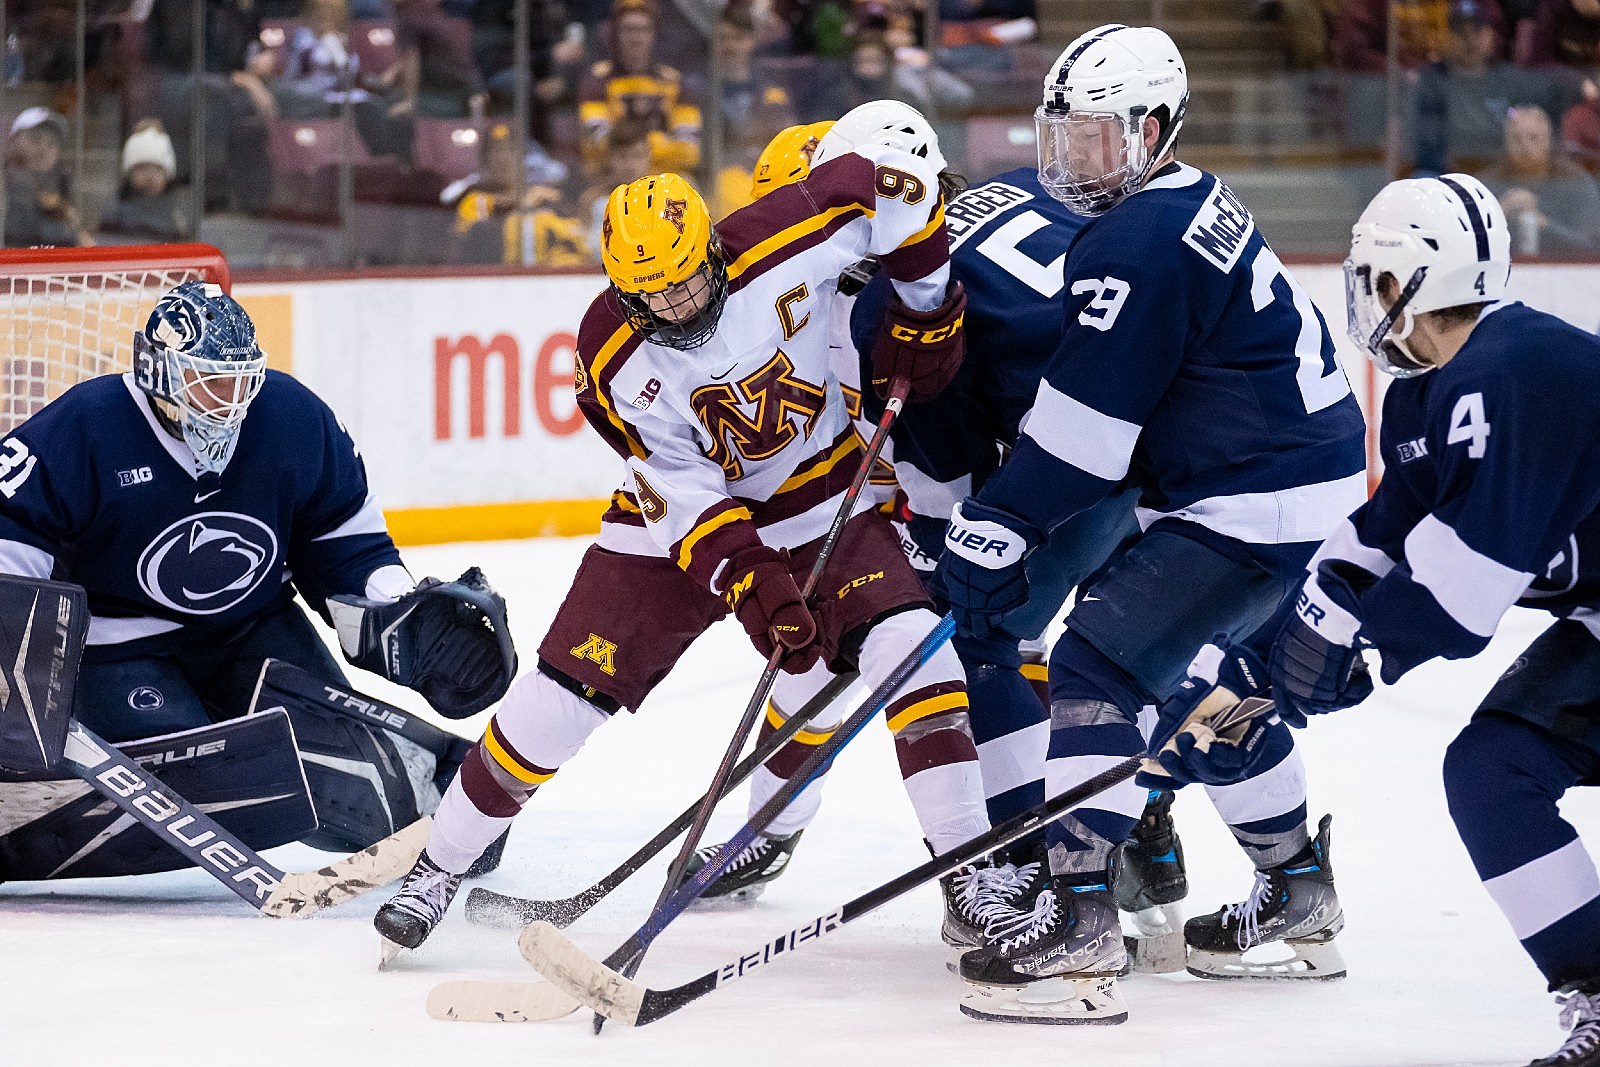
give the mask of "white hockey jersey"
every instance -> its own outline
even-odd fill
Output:
[[[924,159],[876,145],[826,161],[804,181],[780,189],[726,218],[717,228],[728,267],[729,295],[716,331],[704,345],[685,352],[653,343],[631,325],[609,288],[593,301],[580,327],[576,381],[578,401],[588,420],[627,463],[627,483],[614,497],[598,543],[612,551],[669,556],[710,590],[727,555],[752,541],[752,529],[769,547],[797,547],[824,535],[865,451],[830,358],[839,272],[868,255],[876,255],[907,306],[925,310],[942,304],[949,275],[947,234],[936,176]],[[872,495],[864,494],[858,510],[872,506]]]

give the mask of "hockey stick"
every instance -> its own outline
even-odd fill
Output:
[[[780,642],[775,647],[696,812],[656,901],[655,909],[659,910],[683,883],[689,860],[694,854],[717,804],[728,791],[737,759],[768,698],[786,651]],[[802,600],[809,601],[821,579],[822,573],[887,440],[889,432],[909,393],[910,383],[906,376],[898,376],[891,382],[889,398],[865,454],[823,541],[801,593]],[[646,941],[622,965],[622,972],[631,977],[640,965],[649,945]],[[605,1021],[598,1013],[593,1022],[595,1034],[599,1033]],[[729,858],[739,850],[725,851],[725,858]]]
[[[252,699],[251,712],[255,711],[277,699],[290,698],[317,709],[361,721],[404,737],[438,757],[464,757],[473,742],[417,717],[395,706],[354,690],[332,684],[288,662],[269,658],[263,664]]]
[[[644,925],[603,962],[606,968],[618,968],[629,959],[638,959],[658,935],[714,881],[737,854],[770,824],[804,788],[821,775],[846,744],[891,701],[902,685],[954,632],[954,624],[948,614],[935,626],[835,732],[817,749],[711,860],[653,910]],[[463,1021],[540,1021],[565,1016],[580,1007],[580,1001],[549,982],[511,983],[460,981],[437,984],[428,999],[428,1013],[436,1018]]]
[[[305,917],[393,881],[407,872],[426,843],[430,818],[418,820],[389,837],[330,866],[307,872],[284,872],[268,862],[196,806],[172,792],[134,760],[75,721],[69,725],[64,762],[68,768],[178,852],[265,915],[276,917]]]
[[[519,947],[526,960],[563,991],[604,1015],[633,1026],[645,1026],[768,964],[781,955],[834,932],[926,882],[954,871],[1058,818],[1068,810],[1133,777],[1146,759],[1135,755],[1051,799],[1032,811],[1012,818],[954,850],[930,860],[823,915],[766,942],[690,982],[665,989],[646,988],[589,957],[559,930],[547,923],[532,924],[519,938]],[[1230,694],[1233,704],[1213,717],[1203,716],[1217,734],[1271,709],[1270,701],[1240,700]],[[1202,715],[1198,709],[1190,721]]]
[[[569,926],[623,883],[663,850],[689,825],[704,798],[700,798],[612,871],[590,887],[570,897],[553,900],[537,900],[502,894],[480,887],[471,889],[465,905],[465,915],[470,922],[494,928],[519,930],[533,922],[543,920],[562,928]],[[782,726],[739,763],[730,779],[728,789],[734,789],[843,692],[858,677],[854,671],[833,678],[797,712],[787,718]]]

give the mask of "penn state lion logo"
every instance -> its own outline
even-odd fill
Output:
[[[681,235],[685,232],[685,217],[687,205],[685,200],[667,198],[662,213],[663,220],[673,225],[677,233]]]
[[[202,326],[196,310],[188,301],[179,299],[166,302],[155,330],[155,339],[167,348],[186,352],[201,336]]]
[[[154,538],[141,555],[138,564],[139,587],[155,602],[174,610],[193,615],[215,615],[226,611],[248,598],[273,572],[278,548],[274,532],[256,518],[233,512],[209,512],[179,520]]]

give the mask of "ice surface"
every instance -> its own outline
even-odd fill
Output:
[[[590,1034],[588,1012],[551,1024],[496,1026],[435,1022],[422,1011],[429,987],[447,977],[533,978],[508,933],[472,927],[456,912],[422,949],[381,975],[370,917],[382,893],[305,922],[266,921],[200,873],[0,886],[0,1065],[210,1065],[286,1063],[357,1065],[729,1064],[1022,1065],[1401,1067],[1524,1063],[1560,1044],[1554,1004],[1474,874],[1446,814],[1439,772],[1443,749],[1495,677],[1542,625],[1544,616],[1516,612],[1490,650],[1473,662],[1429,665],[1359,709],[1317,721],[1301,737],[1310,772],[1312,813],[1335,812],[1333,859],[1349,926],[1339,940],[1351,977],[1332,984],[1207,983],[1185,976],[1134,976],[1124,984],[1132,1019],[1126,1026],[1090,1029],[985,1025],[957,1013],[958,981],[944,971],[936,892],[928,887],[648,1028]],[[640,715],[608,726],[544,789],[516,825],[504,866],[481,885],[529,896],[568,896],[611,868],[703,789],[761,667],[736,623],[723,622],[694,647]],[[822,812],[785,875],[748,911],[685,915],[656,944],[640,977],[659,986],[687,980],[925,859],[885,729],[872,727],[845,752],[829,782]],[[477,563],[506,595],[524,662],[528,664],[585,545],[576,539],[409,549],[412,572],[450,577]],[[1201,793],[1187,791],[1174,808],[1189,862],[1193,911],[1242,898],[1251,870]],[[658,891],[664,859],[572,927],[577,942],[603,956],[639,923]],[[1600,796],[1579,790],[1565,806],[1581,830],[1600,827]],[[326,855],[295,845],[269,854],[287,868],[315,867]],[[361,673],[356,684],[415,710],[420,700]],[[713,834],[727,834],[743,819],[743,795],[713,822]]]

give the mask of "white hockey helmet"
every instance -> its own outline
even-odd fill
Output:
[[[1352,229],[1352,247],[1344,265],[1349,336],[1381,370],[1397,377],[1410,377],[1432,368],[1416,358],[1407,344],[1418,314],[1452,307],[1498,301],[1503,295],[1511,264],[1509,228],[1500,203],[1477,178],[1459,173],[1439,177],[1393,181],[1376,195]],[[1392,275],[1399,288],[1393,304],[1385,308],[1379,294],[1379,280],[1384,273]]]
[[[845,154],[860,146],[877,144],[895,148],[927,160],[936,174],[947,169],[947,160],[940,149],[937,134],[924,116],[910,105],[890,98],[864,103],[844,114],[821,139],[810,162],[813,168],[832,158]]]
[[[1188,101],[1187,68],[1172,38],[1157,28],[1107,24],[1081,35],[1061,53],[1044,82],[1043,102],[1035,114],[1039,160],[1039,180],[1044,189],[1078,215],[1102,215],[1142,185],[1153,166],[1176,141]],[[1162,122],[1161,136],[1152,149],[1145,146],[1144,119],[1153,116]]]

